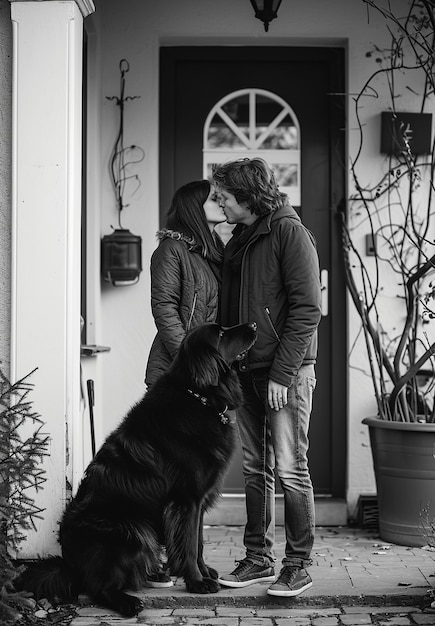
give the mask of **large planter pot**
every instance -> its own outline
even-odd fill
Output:
[[[375,417],[367,417],[363,421],[369,428],[371,446],[377,489],[380,537],[385,541],[406,546],[422,546],[428,543],[423,531],[421,516],[424,510],[432,505],[431,517],[435,515],[435,424],[419,423],[408,423],[385,421]]]

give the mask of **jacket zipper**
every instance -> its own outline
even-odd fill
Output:
[[[264,308],[265,314],[266,312],[266,317],[275,336],[278,342],[280,342],[280,338],[275,328],[271,318],[271,315],[269,307],[265,306]]]
[[[194,296],[192,308],[189,318],[186,330],[186,332],[190,330],[190,328],[196,305],[197,297],[198,295],[196,291],[194,292]]]

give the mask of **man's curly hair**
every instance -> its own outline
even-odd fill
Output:
[[[234,195],[238,203],[246,202],[251,212],[259,216],[271,213],[283,205],[286,197],[279,189],[272,171],[266,162],[260,158],[243,158],[214,166],[212,174],[212,182],[217,186]]]

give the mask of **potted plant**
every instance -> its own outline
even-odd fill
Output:
[[[434,59],[435,3],[431,0],[410,0],[407,13],[394,14],[394,3],[380,0],[364,0],[369,13],[379,12],[384,20],[390,42],[387,50],[376,46],[366,55],[374,60],[374,71],[354,99],[359,141],[358,151],[351,159],[351,178],[354,185],[350,195],[348,220],[342,219],[343,246],[348,290],[358,313],[366,349],[367,365],[373,385],[378,415],[362,420],[369,428],[378,499],[380,538],[397,544],[422,546],[425,541],[421,526],[421,513],[435,496],[435,445],[434,360],[435,346],[432,327],[435,311],[432,305],[435,292],[434,200],[435,188],[435,149],[430,136],[432,127],[430,111],[434,111],[435,76]],[[368,115],[374,110],[368,106],[370,96],[380,101],[385,108],[377,119],[382,120],[382,163],[376,162],[376,175],[362,166],[368,128],[374,118]],[[403,108],[406,95],[412,93],[412,111]],[[403,11],[404,3],[400,3],[399,11]]]

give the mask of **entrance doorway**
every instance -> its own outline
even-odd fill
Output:
[[[318,381],[315,393],[310,430],[310,468],[316,496],[327,498],[345,498],[346,440],[346,333],[345,284],[340,252],[339,215],[345,195],[344,178],[344,50],[340,48],[262,47],[187,47],[161,47],[160,62],[160,211],[163,224],[174,190],[181,185],[204,176],[204,129],[213,107],[233,94],[250,93],[273,94],[293,112],[300,129],[300,153],[298,179],[299,190],[292,202],[304,223],[316,236],[323,280],[323,316],[319,329],[319,354],[316,369]],[[243,494],[243,480],[238,459],[236,459],[224,485],[224,493]]]

